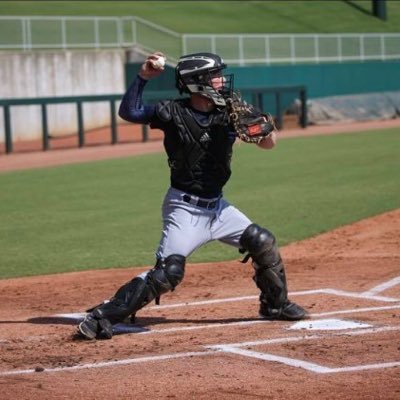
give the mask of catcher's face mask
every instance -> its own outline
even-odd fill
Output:
[[[217,106],[226,106],[225,98],[231,97],[233,89],[233,74],[227,75],[222,75],[222,70],[227,67],[219,56],[211,53],[197,53],[181,57],[176,67],[176,85],[181,94],[184,92],[189,94],[198,93],[211,100]]]

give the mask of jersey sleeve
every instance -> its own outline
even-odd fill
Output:
[[[130,122],[136,123],[147,124],[152,123],[154,119],[158,119],[156,115],[155,109],[155,105],[143,105],[142,98],[144,88],[148,80],[143,79],[139,76],[137,76],[128,89],[123,98],[119,108],[119,116],[123,119]]]

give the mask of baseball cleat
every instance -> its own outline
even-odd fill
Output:
[[[262,318],[270,320],[283,320],[294,321],[304,319],[308,317],[306,310],[300,306],[293,302],[287,301],[282,307],[278,309],[270,307],[265,303],[263,302],[260,303],[259,316]]]
[[[99,321],[92,316],[92,315],[88,314],[85,318],[78,326],[78,330],[81,335],[85,338],[91,340],[96,338],[99,327]]]
[[[108,320],[103,318],[98,321],[98,332],[97,339],[111,339],[113,335],[113,329],[112,324]]]

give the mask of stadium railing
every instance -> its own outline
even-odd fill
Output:
[[[200,51],[210,51],[220,54],[227,63],[234,65],[252,65],[259,64],[268,65],[276,63],[287,64],[400,59],[400,33],[382,33],[306,34],[180,34],[139,17],[51,16],[0,16],[0,50],[17,50],[28,51],[37,49],[116,48],[130,48],[134,46],[146,52],[163,50],[171,63],[176,62],[180,55]]]
[[[111,137],[110,144],[118,144],[118,128],[116,112],[116,103],[122,99],[122,94],[109,95],[80,96],[58,97],[28,98],[22,99],[0,99],[0,105],[3,109],[4,121],[5,143],[5,152],[8,154],[13,152],[13,138],[10,108],[16,106],[39,105],[41,110],[42,132],[42,149],[45,151],[50,149],[50,138],[48,126],[48,116],[47,105],[54,104],[74,103],[77,109],[78,147],[83,147],[85,144],[84,111],[83,104],[89,102],[109,102],[110,106],[110,133]],[[281,101],[281,95],[288,91],[298,93],[301,104],[300,108],[299,123],[304,129],[307,125],[307,101],[306,88],[303,86],[288,86],[284,87],[251,88],[240,90],[244,96],[250,96],[253,104],[263,108],[263,95],[270,94],[275,94],[275,117],[278,128],[283,128],[283,111]],[[176,97],[176,91],[167,91],[149,91],[144,94],[144,101],[155,101],[167,98],[172,98]],[[142,125],[142,142],[148,141],[148,129],[147,125]]]
[[[183,35],[183,54],[200,51],[209,51],[222,55],[228,64],[245,65],[264,64],[268,65],[276,63],[286,64],[334,62],[400,59],[400,33],[391,34],[383,33],[369,33],[363,34],[348,33],[344,34],[284,34],[252,35],[248,34],[236,35],[227,35],[223,34],[211,35],[187,34]]]

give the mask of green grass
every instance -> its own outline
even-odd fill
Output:
[[[152,265],[161,230],[160,208],[163,196],[168,186],[168,170],[164,153],[130,158],[0,174],[0,278],[100,268]],[[233,162],[233,176],[225,191],[225,196],[256,222],[271,229],[276,235],[281,245],[315,235],[349,223],[399,207],[400,185],[399,132],[395,130],[358,134],[346,134],[281,140],[274,151],[262,151],[251,145],[236,146]],[[190,262],[213,261],[239,258],[237,251],[225,245],[213,243],[203,247],[190,258]]]
[[[180,33],[299,33],[398,32],[400,24],[400,1],[387,1],[387,22],[371,16],[372,0],[334,1],[279,1],[24,1],[0,1],[0,15],[86,15],[109,16],[139,16]]]

